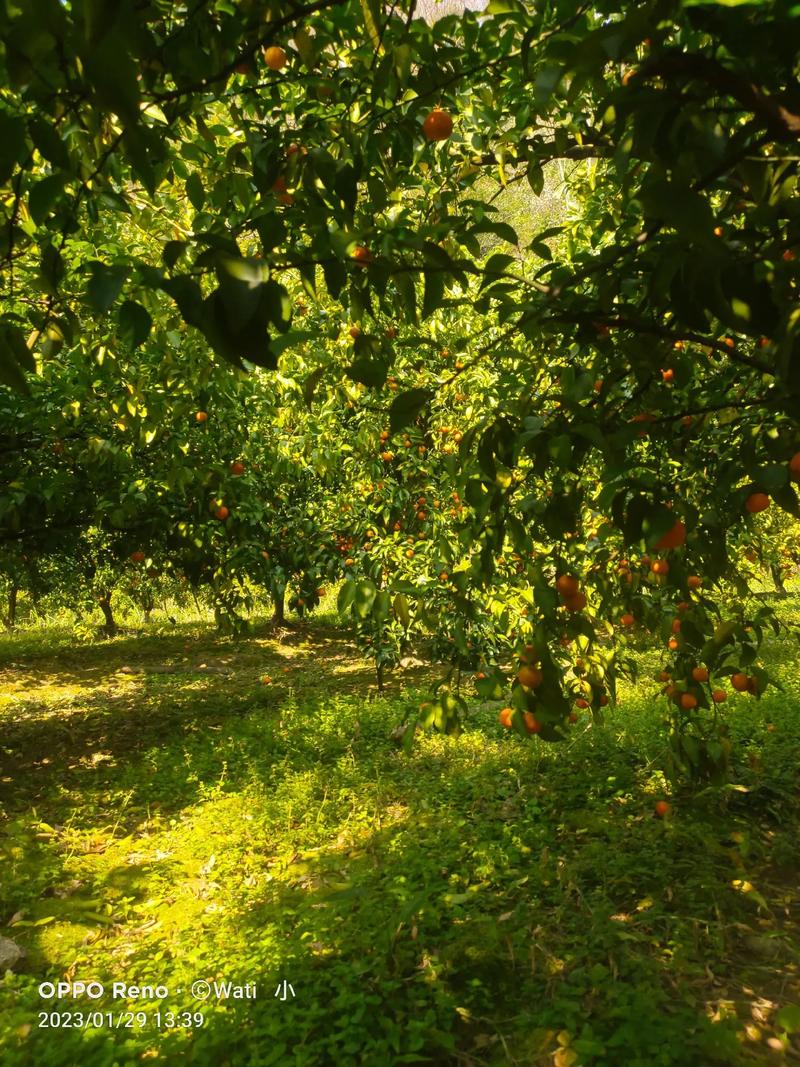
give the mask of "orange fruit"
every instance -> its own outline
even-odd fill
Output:
[[[669,671],[663,669],[659,674],[658,678],[662,682],[668,682],[671,676]]]
[[[709,677],[709,672],[707,668],[699,666],[692,669],[692,678],[697,682],[703,683],[708,681]]]
[[[585,709],[589,707],[588,701],[584,698],[580,697],[581,698],[577,698],[575,702],[576,706],[582,709]]]
[[[718,236],[722,236],[723,232],[723,228],[720,226],[716,226],[713,231],[714,235],[720,237]]]
[[[272,680],[270,676],[266,675],[265,675],[261,677],[261,682],[266,685],[270,684]]]
[[[664,575],[668,574],[670,569],[668,561],[664,560],[655,560],[651,565],[652,572],[657,575]]]
[[[688,602],[682,601],[677,604],[676,609],[681,612],[689,609],[690,605]]]
[[[681,707],[685,710],[691,710],[697,706],[697,699],[693,694],[684,692],[681,696],[680,701]]]
[[[727,691],[720,689],[715,689],[712,694],[712,698],[715,703],[720,703],[724,702],[727,698]]]
[[[244,473],[245,469],[244,464],[239,461],[235,461],[231,463],[230,468],[231,473],[236,476],[240,476]]]
[[[667,533],[661,537],[654,547],[659,550],[665,550],[679,547],[685,543],[686,535],[686,529],[685,525],[682,521],[677,520]]]
[[[196,421],[199,423],[205,423],[208,418],[208,414],[204,411],[198,411],[195,416]]]
[[[677,618],[674,618],[671,624],[671,629],[673,634],[679,633],[681,628],[681,620]]]
[[[676,651],[679,647],[679,643],[677,639],[673,637],[668,642],[668,646],[671,650]]]
[[[534,733],[538,734],[541,730],[541,724],[536,719],[534,715],[530,712],[525,712],[523,718],[525,727],[528,733]]]
[[[767,509],[770,505],[771,501],[768,495],[762,492],[754,492],[749,495],[745,502],[745,508],[749,513],[753,514],[761,512]]]
[[[453,123],[452,118],[448,112],[440,108],[434,108],[426,117],[423,123],[423,131],[426,137],[430,141],[442,141],[447,139],[451,136],[453,129]]]
[[[789,462],[789,469],[792,479],[796,481],[800,481],[800,450],[794,454]]]
[[[394,458],[393,453],[388,451],[385,451],[380,454],[380,458],[385,462],[390,462]]]
[[[665,800],[660,800],[655,805],[655,814],[660,818],[667,816],[671,811],[671,806],[669,802]]]
[[[374,258],[370,250],[364,246],[359,245],[354,248],[352,255],[352,259],[361,264],[366,264],[372,262]]]
[[[661,374],[663,382],[669,383],[674,380],[674,371],[671,367],[666,369],[661,369]]]
[[[626,613],[621,616],[620,621],[623,626],[631,626],[635,623],[635,618],[633,614],[629,613]]]
[[[731,683],[734,689],[741,692],[748,689],[749,680],[747,675],[742,672],[736,672],[731,677]]]
[[[793,261],[795,258],[795,253],[790,249],[786,249],[782,254],[782,259],[787,262]]]
[[[362,331],[359,327],[354,325],[349,330],[349,336],[354,340],[361,336]]]
[[[690,589],[695,590],[701,587],[702,583],[702,578],[696,575],[692,575],[687,579],[687,584]]]
[[[536,688],[543,682],[543,675],[542,671],[527,665],[520,666],[517,677],[518,682],[524,687],[532,689]]]
[[[295,198],[293,194],[287,191],[287,184],[284,176],[279,176],[272,185],[272,190],[280,203],[288,205],[294,204]]]
[[[288,61],[288,56],[284,49],[278,46],[273,45],[263,49],[263,54],[266,65],[270,70],[277,71],[282,70]]]
[[[230,512],[227,506],[223,505],[216,509],[215,516],[218,520],[223,521],[229,516]]]
[[[599,697],[599,705],[603,707],[608,705],[609,699],[607,695],[604,694]]]
[[[579,717],[576,712],[571,712],[568,717],[568,721],[573,724],[578,722]]]
[[[564,599],[564,605],[568,611],[573,611],[575,612],[583,610],[586,606],[587,602],[587,598],[585,594],[580,591],[573,596]]]
[[[353,566],[355,561],[351,558],[347,558],[345,561],[345,566]]]
[[[414,554],[414,550],[410,548],[406,550],[405,554],[406,558],[410,559],[414,557],[415,553]]]
[[[573,596],[579,592],[580,586],[578,579],[571,575],[567,574],[558,577],[556,581],[556,587],[558,592],[565,598]]]
[[[514,709],[510,707],[505,707],[499,712],[498,720],[503,727],[507,728],[511,728],[512,724],[513,711]]]

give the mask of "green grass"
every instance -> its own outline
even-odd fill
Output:
[[[217,638],[205,624],[186,622],[75,648],[67,630],[30,629],[0,640],[0,924],[28,953],[26,969],[0,986],[0,1061],[16,1064],[100,1067],[147,1062],[246,1065],[522,1064],[599,1067],[773,1063],[800,1053],[788,1005],[800,1005],[800,889],[798,885],[800,690],[797,642],[773,639],[766,659],[786,690],[728,700],[736,761],[732,788],[676,792],[670,819],[654,819],[653,802],[669,792],[661,775],[660,707],[655,682],[625,689],[603,728],[582,720],[564,746],[528,743],[499,729],[496,705],[477,706],[461,739],[425,736],[408,758],[389,739],[392,728],[419,699],[430,673],[421,669],[394,676],[384,697],[376,695],[371,668],[328,623],[299,626],[279,641],[265,627],[240,643]],[[87,1006],[94,1011],[204,1011],[203,1028],[39,1028],[39,1011],[86,1009],[87,1002],[44,1002],[37,984],[64,977],[167,986],[164,1002],[104,998]],[[257,982],[256,1000],[191,1000],[192,980]],[[795,599],[779,602],[785,619],[798,621]],[[297,994],[283,1001],[273,995],[285,978]]]

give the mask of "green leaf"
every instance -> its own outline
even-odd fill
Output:
[[[31,217],[38,227],[47,218],[54,203],[63,191],[66,179],[64,173],[56,173],[39,181],[30,191],[28,205]]]
[[[389,616],[391,609],[391,598],[390,593],[386,590],[379,590],[376,595],[373,606],[372,613],[373,618],[379,622],[383,621]]]
[[[428,390],[416,388],[400,393],[393,401],[390,407],[390,428],[392,435],[414,421],[422,409],[430,400],[433,394]]]
[[[205,193],[202,181],[198,172],[194,170],[187,178],[185,183],[186,193],[190,202],[197,212],[201,211],[205,202]]]
[[[374,49],[380,49],[382,52],[381,39],[380,21],[382,8],[378,0],[361,0],[361,8],[369,39]]]
[[[781,1029],[789,1033],[796,1033],[800,1032],[800,1006],[792,1004],[785,1004],[777,1013],[775,1019],[776,1025]]]
[[[422,314],[423,319],[429,317],[435,310],[441,306],[445,287],[445,279],[443,271],[436,269],[424,271],[424,290]]]
[[[93,46],[84,57],[84,67],[86,78],[93,86],[99,103],[132,125],[139,119],[139,89],[138,80],[139,70],[133,56],[128,40],[120,30],[114,30]]]
[[[407,596],[399,592],[394,599],[393,606],[395,615],[404,627],[408,628],[411,621]]]
[[[29,129],[32,141],[42,157],[59,169],[67,170],[72,166],[68,150],[62,138],[50,123],[43,118],[32,118],[29,122]]]
[[[120,307],[118,319],[120,335],[125,343],[132,349],[139,347],[149,336],[152,326],[152,318],[143,306],[133,301],[125,301]]]
[[[307,407],[311,409],[314,393],[317,386],[322,379],[327,368],[324,365],[313,370],[306,378],[303,384],[303,397]]]
[[[28,347],[21,329],[13,326],[1,326],[0,331],[0,381],[15,391],[26,394],[30,391],[24,371],[35,371],[35,364],[33,356]]]
[[[339,592],[337,600],[337,609],[340,614],[345,614],[352,604],[354,600],[356,592],[356,584],[351,579],[344,582]]]
[[[91,261],[89,265],[91,272],[91,276],[87,289],[87,295],[90,302],[99,313],[104,314],[109,310],[119,295],[129,272],[129,268],[124,265],[107,265],[97,261]]]
[[[0,185],[4,184],[10,179],[26,148],[26,129],[25,122],[20,117],[4,112],[0,114]]]
[[[357,616],[363,619],[367,617],[371,611],[377,595],[377,589],[373,582],[366,580],[362,580],[356,584],[353,602],[354,610]]]

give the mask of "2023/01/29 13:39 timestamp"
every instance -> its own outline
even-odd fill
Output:
[[[79,1011],[39,1011],[38,1016],[38,1028],[71,1028],[76,1029],[107,1028],[133,1028],[184,1029],[199,1028],[204,1025],[205,1020],[203,1012],[178,1011],[174,1012],[157,1010],[152,1012],[138,1011],[122,1011],[118,1012],[98,1011],[85,1012]]]

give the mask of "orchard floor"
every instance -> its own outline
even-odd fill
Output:
[[[626,688],[603,728],[582,720],[563,746],[521,741],[497,726],[497,705],[476,706],[461,739],[425,736],[408,757],[389,738],[407,706],[416,704],[432,672],[420,668],[392,676],[386,695],[376,696],[370,666],[353,652],[345,635],[324,621],[232,642],[199,623],[125,633],[111,641],[76,646],[66,630],[30,629],[0,640],[0,932],[28,951],[23,971],[0,980],[0,1063],[25,1067],[107,1067],[145,1062],[223,1065],[528,1065],[638,1067],[800,1063],[800,655],[796,638],[772,639],[766,659],[785,689],[727,702],[737,758],[731,787],[674,793],[671,817],[655,819],[652,806],[669,791],[659,773],[661,712],[654,681]],[[43,1001],[37,985],[66,978],[107,984],[100,1000]],[[256,999],[192,999],[195,980],[257,984]],[[168,989],[161,1001],[110,995],[113,982]],[[785,619],[800,622],[800,596],[779,602]],[[183,1027],[184,1012],[204,1014],[202,1027]],[[641,664],[652,672],[658,653],[641,649]]]

